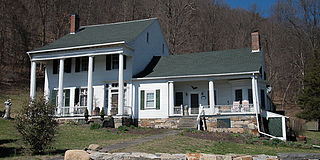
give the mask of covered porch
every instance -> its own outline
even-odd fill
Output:
[[[196,116],[200,113],[204,115],[218,115],[251,114],[255,114],[259,103],[259,99],[262,99],[263,106],[265,106],[265,93],[260,92],[264,96],[259,98],[258,90],[257,77],[253,75],[245,78],[229,79],[216,79],[188,81],[170,81],[168,86],[169,90],[169,116]]]

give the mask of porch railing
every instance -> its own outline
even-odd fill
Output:
[[[218,113],[237,113],[250,112],[254,112],[254,108],[253,104],[245,104],[247,105],[240,104],[239,106],[227,105],[216,105],[214,106],[218,109]]]
[[[131,106],[124,106],[124,110],[123,111],[124,115],[132,115],[132,110]]]
[[[179,105],[181,106],[174,106],[174,115],[183,115],[183,105]]]
[[[76,115],[83,115],[85,111],[85,109],[88,107],[84,106],[77,106],[79,107],[74,107],[73,114]]]

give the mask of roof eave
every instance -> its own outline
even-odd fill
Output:
[[[175,76],[158,77],[151,77],[135,78],[131,79],[134,80],[139,81],[142,80],[154,80],[167,79],[171,79],[188,78],[193,78],[208,77],[212,77],[225,76],[242,75],[246,75],[259,74],[259,71],[251,71],[247,72],[243,72],[229,73],[213,74],[196,75],[191,75]]]
[[[59,48],[43,50],[35,51],[30,51],[26,53],[30,56],[30,54],[40,53],[51,52],[62,51],[71,50],[80,49],[96,47],[107,46],[113,45],[126,44],[126,42],[124,41],[120,41],[116,42],[113,42],[98,44],[91,45],[87,45],[71,47]],[[130,47],[127,45],[123,45],[126,47],[132,50],[134,49]]]

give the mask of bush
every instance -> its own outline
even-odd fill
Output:
[[[90,129],[92,130],[101,128],[101,125],[97,123],[93,123],[92,125],[91,123]]]
[[[33,154],[42,153],[51,146],[54,141],[54,139],[57,129],[57,122],[54,120],[55,106],[48,103],[46,101],[43,97],[34,101],[30,101],[30,103],[26,102],[25,104],[17,115],[15,119],[15,126],[22,137],[23,142],[30,147],[30,149]]]
[[[128,131],[128,127],[126,126],[119,126],[117,130],[120,132],[124,133]]]
[[[272,138],[270,144],[276,146],[285,146],[285,142],[279,139],[275,138],[273,140]]]

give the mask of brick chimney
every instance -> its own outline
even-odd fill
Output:
[[[80,26],[80,19],[78,15],[74,14],[72,16],[71,14],[70,25],[70,34],[74,34],[79,30]]]
[[[260,52],[260,45],[261,47],[260,42],[260,36],[258,31],[255,31],[251,33],[252,41],[252,52]]]

